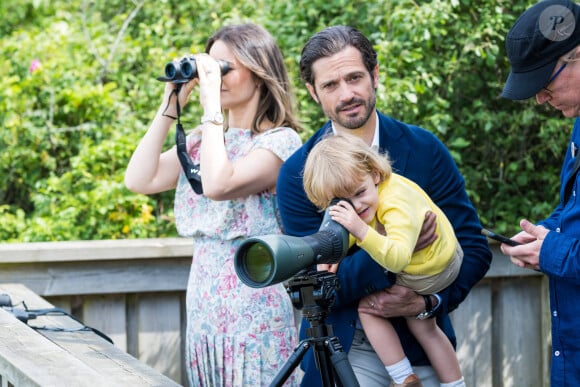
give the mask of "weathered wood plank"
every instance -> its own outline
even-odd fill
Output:
[[[14,278],[41,296],[96,294],[134,293],[153,291],[181,291],[186,289],[191,259],[191,247],[189,239],[174,238],[162,243],[155,240],[104,241],[62,242],[41,244],[47,248],[53,245],[67,244],[67,247],[53,247],[46,252],[41,253],[41,246],[32,246],[28,253],[25,249],[26,244],[15,244],[14,248],[10,249],[11,244],[0,245],[0,283],[13,282]],[[497,244],[491,244],[495,259],[485,278],[524,276],[541,276],[540,273],[515,267],[501,252]],[[167,254],[165,258],[158,257],[163,252]],[[60,254],[64,251],[68,252],[64,258]],[[142,247],[137,247],[137,242],[143,243]],[[157,246],[152,253],[151,246]],[[122,247],[125,242],[129,245]],[[116,256],[123,258],[112,259]],[[75,253],[78,259],[74,260]]]
[[[147,259],[139,262],[135,260],[98,260],[87,262],[83,261],[79,262],[33,263],[28,264],[4,263],[0,259],[0,283],[5,283],[17,281],[42,296],[80,295],[87,294],[106,294],[142,292],[185,290],[191,262],[191,257],[183,258],[167,258]]]
[[[161,294],[151,295],[147,294],[139,296],[137,313],[138,327],[138,358],[147,364],[154,364],[155,369],[175,380],[181,380],[182,375],[181,332],[181,302],[178,294]]]
[[[494,365],[496,369],[494,385],[509,387],[516,386],[535,386],[540,385],[542,378],[542,340],[532,339],[530,338],[541,338],[541,305],[539,301],[541,295],[540,278],[525,278],[509,280],[496,283],[497,296],[494,305],[493,316],[499,316],[493,319],[494,341]],[[539,316],[531,320],[530,316]]]
[[[549,281],[548,277],[544,276],[541,279],[541,283],[540,298],[539,302],[541,306],[541,313],[540,317],[541,321],[541,334],[537,339],[540,344],[542,360],[542,372],[543,378],[541,381],[542,386],[550,386],[550,369],[552,348],[551,343],[551,316],[549,296]]]
[[[28,376],[29,381],[22,385],[63,386],[84,386],[88,385],[101,386],[121,385],[132,386],[178,386],[175,382],[117,348],[92,331],[73,331],[51,330],[57,328],[68,330],[84,326],[68,316],[41,316],[28,322],[29,326],[19,321],[4,310],[0,310],[3,316],[2,327],[7,329],[0,329],[0,354],[5,360],[0,363],[13,366],[6,372],[18,372]],[[0,284],[0,293],[10,294],[14,304],[23,300],[29,310],[38,310],[52,307],[52,305],[21,285],[13,284]],[[52,329],[40,330],[32,330],[33,325],[37,327],[41,326]],[[37,374],[40,379],[33,379]]]
[[[103,332],[107,332],[107,336],[113,341],[115,346],[127,353],[127,339],[126,326],[127,322],[125,310],[126,310],[126,299],[125,295],[114,294],[116,295],[94,296],[84,296],[82,307],[82,319],[84,323]]]
[[[90,367],[74,356],[61,348],[20,321],[10,313],[0,308],[0,373],[7,382],[15,386],[82,386],[82,381],[95,380],[95,385],[100,385],[98,382],[101,376],[98,371]]]
[[[70,262],[91,261],[96,259],[103,260],[159,258],[175,256],[192,257],[193,243],[190,238],[160,238],[158,239],[136,239],[114,240],[46,242],[0,244],[0,262],[6,263],[41,262]]]
[[[457,339],[457,354],[467,386],[492,386],[493,363],[492,344],[492,323],[491,319],[492,299],[490,285],[484,282],[477,286],[470,292],[466,301],[461,304],[459,308],[452,312],[450,316],[454,327]]]

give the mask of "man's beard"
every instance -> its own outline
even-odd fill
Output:
[[[370,116],[374,113],[376,102],[376,97],[374,93],[366,101],[362,99],[358,98],[354,98],[347,102],[343,103],[336,107],[335,112],[335,117],[334,121],[341,126],[348,129],[356,129],[360,128],[369,120]],[[365,109],[363,116],[358,116],[356,117],[343,119],[340,115],[342,109],[346,107],[354,104],[358,104],[364,107]]]

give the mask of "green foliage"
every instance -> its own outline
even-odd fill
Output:
[[[123,185],[124,170],[131,153],[145,131],[160,102],[163,85],[154,78],[162,73],[164,63],[184,53],[202,51],[207,37],[223,24],[251,21],[262,25],[272,32],[283,51],[297,98],[298,111],[307,130],[301,135],[305,139],[326,120],[300,80],[298,63],[303,45],[311,34],[332,24],[347,24],[357,27],[373,40],[379,56],[381,80],[377,94],[379,109],[403,121],[416,124],[434,132],[448,146],[465,177],[468,191],[485,225],[505,233],[515,232],[518,219],[524,216],[536,221],[548,215],[558,200],[559,171],[572,123],[550,109],[534,106],[534,102],[514,103],[499,97],[508,69],[503,40],[513,21],[533,0],[458,0],[353,2],[342,0],[257,1],[205,0],[186,2],[175,0],[126,2],[121,0],[53,2],[48,0],[4,0],[0,5],[0,61],[4,74],[0,81],[0,216],[0,241],[37,241],[175,236],[173,216],[173,192],[147,196],[130,193]],[[184,124],[197,122],[200,108],[191,103],[184,113]],[[38,60],[39,68],[30,67]],[[169,136],[167,146],[174,140]]]

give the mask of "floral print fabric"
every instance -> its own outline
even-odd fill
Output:
[[[236,275],[233,264],[234,253],[246,237],[282,233],[277,220],[276,196],[268,191],[236,200],[214,201],[193,192],[183,172],[179,178],[175,200],[175,211],[176,223],[179,235],[193,237],[194,250],[186,298],[187,327],[186,340],[186,353],[188,377],[190,386],[262,386],[269,385],[292,352],[297,343],[297,335],[291,301],[281,283],[256,290],[243,284]],[[276,128],[255,136],[248,130],[230,128],[225,134],[225,143],[229,158],[233,161],[246,155],[254,149],[263,148],[271,151],[284,161],[302,144],[296,132],[289,128]],[[194,163],[199,163],[199,134],[195,133],[188,136],[188,149]],[[288,380],[287,385],[298,385],[296,372]]]

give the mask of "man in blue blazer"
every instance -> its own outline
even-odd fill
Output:
[[[302,77],[313,99],[321,106],[329,121],[282,165],[277,184],[277,196],[284,232],[289,235],[304,236],[314,234],[319,230],[323,214],[308,199],[303,189],[302,174],[304,164],[310,150],[323,136],[344,132],[359,136],[380,152],[389,154],[394,170],[419,184],[445,213],[451,222],[464,253],[460,274],[454,283],[437,295],[423,297],[406,288],[393,284],[393,276],[388,273],[361,249],[353,248],[340,263],[337,275],[340,285],[326,321],[330,325],[345,351],[361,386],[385,386],[389,380],[388,374],[366,339],[358,321],[359,299],[371,294],[369,305],[359,305],[366,312],[389,318],[397,330],[407,356],[424,386],[439,386],[439,382],[422,348],[409,331],[403,317],[437,318],[437,322],[455,346],[456,338],[448,315],[464,300],[470,290],[487,273],[492,256],[485,238],[480,234],[481,226],[478,216],[465,191],[464,180],[446,147],[431,133],[421,128],[403,123],[376,111],[376,89],[378,82],[378,66],[375,52],[367,38],[356,29],[345,26],[334,26],[319,32],[311,37],[303,49],[300,64]],[[300,365],[305,372],[302,384],[307,387],[321,385],[320,371],[316,367],[313,353],[309,350]],[[305,329],[309,324],[303,321],[300,338],[305,339]]]

